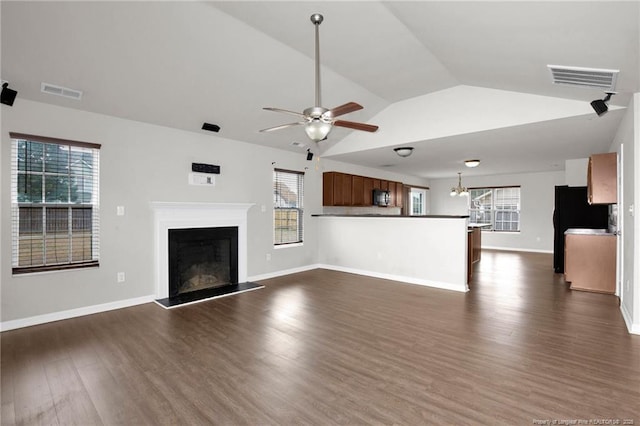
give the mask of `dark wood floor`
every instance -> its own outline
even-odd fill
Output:
[[[2,333],[1,338],[2,425],[21,424],[151,424],[280,424],[510,424],[532,425],[537,420],[631,420],[640,425],[640,337],[627,334],[615,296],[570,291],[559,275],[552,274],[552,255],[484,251],[469,293],[465,294],[323,270],[315,270],[261,282],[267,288],[168,311],[150,304]]]

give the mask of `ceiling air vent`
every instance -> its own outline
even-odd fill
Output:
[[[76,100],[81,100],[83,92],[78,90],[72,89],[51,84],[43,82],[41,84],[41,91],[44,93],[60,96]]]
[[[602,89],[605,91],[614,91],[619,70],[564,66],[554,65],[547,65],[552,75],[553,83],[567,85]]]

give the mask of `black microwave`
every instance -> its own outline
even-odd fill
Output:
[[[390,195],[389,191],[374,189],[373,192],[373,205],[380,206],[388,206],[390,203]]]

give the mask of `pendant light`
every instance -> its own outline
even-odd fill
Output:
[[[450,194],[452,197],[459,196],[468,196],[469,194],[467,188],[462,186],[461,181],[461,172],[458,172],[458,183],[457,187],[452,187],[451,190]]]

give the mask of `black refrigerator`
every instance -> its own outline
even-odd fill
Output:
[[[564,273],[564,248],[565,244],[564,233],[567,229],[572,228],[607,229],[608,225],[608,205],[588,205],[587,187],[555,186],[555,201],[553,217],[554,229],[554,271],[557,273]]]

